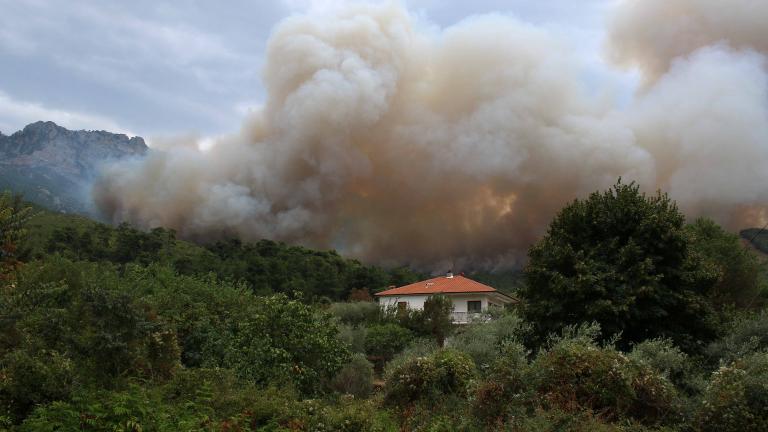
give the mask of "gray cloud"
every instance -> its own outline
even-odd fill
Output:
[[[194,132],[215,135],[236,129],[248,107],[256,107],[267,98],[260,76],[266,41],[274,25],[287,15],[343,2],[308,0],[265,1],[233,0],[225,4],[189,0],[159,1],[80,0],[64,2],[36,0],[0,0],[0,90],[13,100],[54,111],[108,118],[111,123],[146,136]],[[415,0],[409,3],[437,26],[448,26],[468,15],[497,11],[516,14],[529,21],[565,23],[582,29],[591,28],[601,19],[601,1],[580,2],[586,6],[575,11],[570,0],[528,2]],[[24,126],[18,118],[6,118],[1,122],[16,129]],[[576,45],[595,46],[594,36],[590,42]]]

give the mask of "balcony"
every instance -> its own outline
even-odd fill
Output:
[[[468,324],[474,322],[488,322],[491,318],[488,313],[478,312],[451,312],[451,319],[454,324]]]

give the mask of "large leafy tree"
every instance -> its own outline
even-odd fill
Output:
[[[316,310],[298,300],[291,300],[282,293],[272,296],[259,298],[256,302],[252,315],[235,324],[228,334],[223,335],[224,366],[236,370],[240,376],[259,384],[282,382],[295,385],[298,390],[306,394],[311,394],[319,391],[323,383],[328,381],[349,361],[351,354],[347,346],[338,337],[338,329],[330,315]]]
[[[710,219],[701,218],[686,227],[694,248],[703,258],[705,262],[714,267],[719,274],[717,282],[711,292],[711,298],[714,305],[718,308],[734,306],[740,309],[761,307],[764,300],[766,285],[764,278],[764,266],[755,254],[743,245],[737,235],[726,231]]]
[[[525,272],[527,284],[521,291],[526,303],[524,310],[540,338],[565,326],[588,321],[598,321],[605,338],[621,333],[620,343],[624,345],[659,336],[670,337],[683,347],[694,350],[713,336],[712,309],[706,296],[717,279],[717,271],[706,265],[692,249],[689,237],[686,233],[684,217],[665,193],[648,196],[640,192],[637,184],[623,184],[620,179],[610,190],[592,193],[586,200],[576,200],[562,209],[552,222],[545,237],[528,252],[530,260]]]

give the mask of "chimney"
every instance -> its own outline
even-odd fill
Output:
[[[454,277],[453,274],[452,270],[449,270],[446,274],[446,278],[452,278]]]

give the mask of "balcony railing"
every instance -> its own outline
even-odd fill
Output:
[[[474,322],[485,322],[491,319],[489,314],[480,312],[452,312],[451,317],[454,324],[466,324]]]

